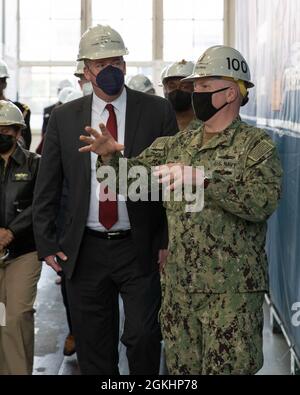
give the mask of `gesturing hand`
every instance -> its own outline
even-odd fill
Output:
[[[86,144],[86,146],[79,149],[79,152],[84,153],[89,152],[93,152],[99,155],[104,159],[109,159],[114,153],[122,151],[124,148],[124,146],[116,142],[105,125],[101,123],[99,126],[101,131],[101,133],[90,127],[86,127],[85,131],[90,135],[88,136],[81,135],[79,140]]]
[[[154,176],[159,177],[159,183],[161,184],[168,185],[167,189],[172,191],[179,187],[186,185],[195,185],[201,186],[204,181],[204,172],[199,168],[189,166],[179,163],[171,163],[165,165],[159,166],[155,168]]]

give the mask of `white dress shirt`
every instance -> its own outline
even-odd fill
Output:
[[[108,230],[99,222],[99,197],[100,185],[96,177],[96,163],[98,156],[97,154],[91,153],[91,192],[89,212],[87,223],[87,227],[96,231],[107,232]],[[114,110],[116,115],[118,131],[118,142],[124,146],[125,134],[125,123],[126,113],[127,93],[125,87],[122,93],[116,100],[110,103],[114,106]],[[94,92],[92,103],[92,128],[99,131],[99,124],[102,123],[107,124],[109,114],[105,107],[108,103],[96,96]],[[130,230],[130,223],[126,203],[124,197],[118,195],[118,221],[109,231]]]

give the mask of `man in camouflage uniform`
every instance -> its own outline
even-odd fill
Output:
[[[193,110],[192,103],[193,82],[189,81],[183,81],[184,77],[190,76],[194,68],[194,62],[183,60],[182,61],[173,63],[167,67],[165,71],[162,72],[161,80],[165,97],[172,105],[176,114],[177,123],[180,131],[187,130],[193,130],[197,129],[201,126],[201,122],[197,119]]]
[[[248,88],[253,87],[247,63],[240,53],[232,48],[217,45],[209,49],[201,56],[188,80],[194,82],[193,104],[197,117],[205,123],[200,129],[157,140],[137,158],[128,160],[128,169],[134,165],[143,165],[151,172],[151,166],[158,166],[156,173],[164,183],[167,167],[175,184],[178,179],[178,166],[174,168],[174,163],[192,167],[203,166],[209,179],[204,178],[205,196],[204,210],[196,213],[186,212],[186,202],[165,202],[169,224],[169,258],[162,274],[163,301],[160,316],[164,341],[166,346],[167,365],[171,374],[255,374],[263,365],[262,339],[263,323],[263,313],[262,309],[264,294],[268,289],[268,273],[265,246],[267,220],[276,208],[280,195],[282,170],[274,144],[265,132],[241,121],[239,117],[240,106],[248,101]],[[89,145],[81,151],[94,151],[103,157],[98,159],[98,167],[103,161],[117,168],[120,154],[113,154],[123,148],[111,138],[104,125],[100,125],[102,135],[89,128],[85,130],[95,138],[81,136],[81,140]]]

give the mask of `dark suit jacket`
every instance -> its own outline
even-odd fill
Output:
[[[46,132],[50,118],[52,111],[62,103],[58,102],[54,104],[45,108],[44,111],[43,118],[42,133],[42,137],[40,142],[37,148],[36,149],[36,153],[40,155],[42,154],[45,137]]]
[[[60,102],[59,102],[44,108],[43,120],[42,131],[42,135],[43,137],[46,132],[47,128],[52,112],[57,106],[61,104]]]
[[[41,259],[62,250],[70,259],[62,266],[68,278],[72,277],[86,224],[89,210],[91,182],[91,162],[89,154],[82,154],[77,151],[83,145],[79,140],[79,136],[84,133],[85,127],[91,125],[91,114],[92,96],[87,96],[58,107],[52,113],[47,131],[36,187],[33,209],[34,228],[38,254]],[[142,93],[127,88],[127,103],[125,133],[125,157],[133,157],[138,155],[160,136],[177,134],[178,130],[175,114],[168,101],[159,97]],[[127,206],[137,253],[140,261],[141,275],[157,269],[158,249],[168,246],[162,232],[166,229],[166,217],[164,209],[160,202],[128,202]],[[57,241],[56,222],[59,209],[63,182],[68,189],[65,205],[64,225],[60,237]]]

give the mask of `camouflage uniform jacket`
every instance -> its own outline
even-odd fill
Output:
[[[188,126],[185,130],[190,130],[188,131],[197,130],[202,126],[203,123],[199,120],[195,118],[196,119],[194,119],[190,122]]]
[[[128,168],[137,165],[144,165],[150,170],[151,166],[178,162],[190,166],[204,166],[206,172],[211,173],[211,180],[204,194],[205,200],[204,210],[197,213],[185,212],[186,202],[165,202],[169,226],[169,246],[170,254],[165,270],[165,279],[171,285],[184,292],[217,293],[231,292],[236,293],[266,291],[268,287],[268,273],[265,247],[267,220],[276,208],[280,197],[282,170],[276,149],[272,141],[265,131],[249,125],[237,119],[223,132],[209,141],[206,145],[202,146],[204,126],[197,130],[181,132],[172,137],[163,137],[158,139],[137,158],[128,160]],[[118,155],[111,160],[111,166],[118,167]],[[97,166],[101,165],[99,160]]]

